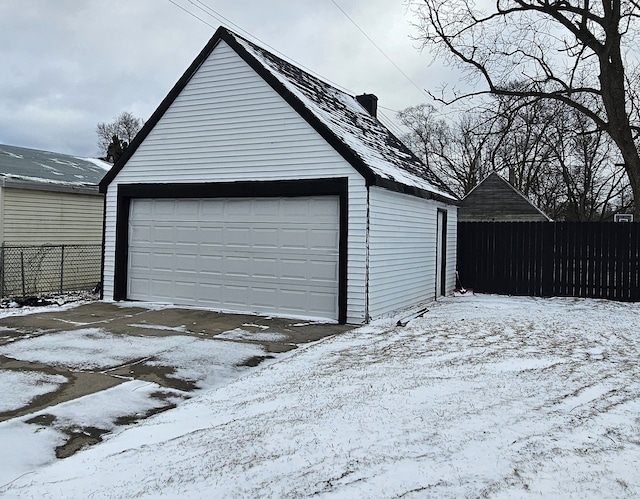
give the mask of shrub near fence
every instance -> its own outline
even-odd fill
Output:
[[[43,246],[3,246],[0,250],[0,289],[2,297],[21,296],[34,296],[41,293],[92,290],[101,281],[101,245],[45,245]]]
[[[458,227],[458,270],[464,285],[479,292],[535,296],[566,296],[604,298],[625,301],[640,301],[640,223],[564,222],[459,222]]]

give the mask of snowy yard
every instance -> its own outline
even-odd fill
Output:
[[[3,476],[0,493],[4,497],[133,497],[138,496],[231,497],[640,497],[640,305],[581,299],[545,299],[473,296],[447,299],[431,305],[428,313],[400,328],[389,319],[302,347],[219,387],[213,387],[167,411],[107,437],[103,442],[61,461],[37,454],[46,448],[38,443],[13,466],[23,476]],[[0,424],[3,451],[35,442],[35,429],[10,421]],[[91,418],[110,408],[97,395],[74,407]],[[25,379],[1,380],[15,387],[37,386],[41,391],[60,381],[53,378]],[[123,403],[138,392],[153,389],[144,383],[118,386]]]

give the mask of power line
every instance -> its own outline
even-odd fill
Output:
[[[378,107],[379,108],[386,109],[384,110],[390,111],[394,113],[398,113],[400,111],[387,107],[383,106],[379,104]]]
[[[422,94],[426,95],[425,90],[416,84],[387,54],[383,51],[381,47],[377,45],[373,39],[358,25],[355,21],[335,0],[330,0],[347,18],[367,39],[407,80],[409,82]]]
[[[224,25],[230,25],[249,39],[254,41],[276,53],[282,58],[303,69],[317,78],[351,95],[355,95],[355,93],[348,89],[318,74],[304,65],[287,56],[272,46],[247,31],[200,0],[186,0],[192,5],[207,15],[215,19]],[[217,28],[175,2],[174,0],[168,0],[173,4],[215,30]]]
[[[247,37],[270,49],[275,52],[284,59],[290,61],[316,77],[351,95],[355,95],[354,92],[331,81],[319,75],[298,62],[288,57],[270,45],[244,29],[200,0],[186,0],[191,4],[207,15],[215,19],[220,23],[230,25]],[[383,113],[380,109],[385,109],[394,113],[398,111],[382,106],[378,106],[378,117],[381,122],[395,134],[400,136],[405,133],[394,121]],[[173,0],[167,0],[171,3],[193,17],[211,28],[215,29],[217,28]],[[381,49],[363,32],[363,33],[385,56],[397,67]],[[333,2],[343,13],[349,17],[338,5]],[[354,25],[360,29],[354,21],[349,18]],[[398,68],[405,77],[411,81],[402,71]]]
[[[202,22],[213,29],[215,29],[215,27],[193,13],[183,7],[175,2],[174,0],[167,0],[171,3],[185,12],[198,20]]]
[[[390,118],[385,114],[382,111],[378,110],[378,119],[389,129],[398,137],[405,135],[406,131],[404,131]]]

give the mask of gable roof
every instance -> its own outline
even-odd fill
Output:
[[[97,186],[107,172],[110,165],[98,159],[80,158],[69,155],[8,145],[0,144],[0,177],[3,185],[8,186],[54,191],[97,193]]]
[[[225,42],[250,66],[329,143],[347,161],[364,177],[368,185],[375,185],[392,190],[427,198],[433,198],[449,203],[457,203],[458,198],[432,171],[378,120],[369,114],[354,97],[334,87],[221,26],[183,75],[132,142],[123,155],[100,183],[100,192],[106,192],[107,187],[126,163],[221,40]]]
[[[550,221],[549,217],[536,206],[523,194],[500,175],[494,171],[485,178],[463,198],[459,205],[458,221]]]

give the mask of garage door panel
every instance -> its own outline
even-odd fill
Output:
[[[222,239],[222,227],[218,226],[213,226],[202,224],[198,228],[198,234],[195,240],[199,241],[200,245],[212,246],[217,248],[223,246]]]
[[[279,294],[277,290],[273,288],[259,287],[253,287],[251,291],[251,296],[250,305],[254,307],[262,309],[273,308],[277,307],[278,305]]]
[[[234,306],[238,306],[242,307],[246,306],[249,300],[249,285],[238,285],[224,284],[224,294],[225,292],[224,301],[228,304]]]
[[[280,273],[281,277],[285,280],[293,279],[303,281],[308,281],[307,275],[308,259],[304,258],[298,259],[292,259],[288,258],[282,260]]]
[[[248,256],[227,256],[224,262],[225,275],[232,279],[236,278],[249,277],[249,267],[251,264],[251,258]]]
[[[129,224],[129,265],[128,298],[150,301],[166,301],[180,305],[194,305],[249,312],[273,313],[338,319],[339,203],[338,196],[292,198],[180,199],[132,200]]]
[[[313,301],[318,309],[323,310],[327,313],[334,310],[334,302],[333,295],[329,293],[313,292],[309,294],[309,300]]]
[[[200,254],[198,258],[198,271],[201,273],[216,275],[222,275],[223,271],[224,258],[220,255],[204,255]]]
[[[258,198],[252,200],[252,214],[257,216],[268,220],[272,220],[278,216],[280,212],[281,207],[281,203],[280,199],[276,198]]]
[[[176,212],[177,207],[176,203],[166,203],[161,200],[151,200],[152,208],[152,217],[155,221],[157,215],[173,218],[173,216]]]
[[[159,243],[163,243],[171,245],[176,241],[175,227],[169,226],[158,225],[152,228],[152,242],[157,244]]]
[[[217,283],[209,282],[199,282],[197,288],[197,294],[196,296],[199,304],[215,306],[220,306],[222,303],[221,294],[222,296],[222,285]]]
[[[176,243],[185,243],[189,241],[197,241],[199,237],[199,229],[196,225],[190,226],[183,222],[182,226],[176,227]]]
[[[329,283],[334,283],[338,279],[339,267],[335,262],[330,261],[326,262],[315,261],[309,263],[309,267],[308,278],[317,281],[323,281]]]
[[[198,214],[199,212],[200,203],[196,200],[183,199],[180,203],[176,203],[174,213],[180,216],[181,219],[185,217],[190,217],[194,214]]]
[[[240,220],[245,220],[252,211],[252,202],[244,199],[230,199],[225,202],[226,207],[225,214],[232,217],[237,216],[241,216]]]
[[[175,259],[173,254],[155,252],[151,256],[150,263],[150,267],[158,271],[164,271],[171,272],[176,268],[176,264]]]
[[[137,270],[139,269],[148,270],[149,266],[148,253],[143,251],[144,252],[136,251],[130,251],[129,256],[129,264],[131,269]]]
[[[283,250],[292,249],[305,250],[308,248],[307,239],[309,230],[305,228],[283,228],[280,232],[280,246]]]
[[[284,287],[281,291],[281,299],[293,310],[302,311],[308,308],[307,299],[308,294],[306,290],[289,287]]]
[[[193,255],[177,254],[175,258],[175,267],[177,271],[182,272],[186,272],[192,274],[197,274],[197,256]]]
[[[310,205],[313,213],[314,217],[325,217],[325,219],[329,220],[333,219],[339,215],[339,205],[334,202],[330,197],[325,198],[315,198]]]
[[[141,279],[135,278],[129,278],[129,293],[135,295],[149,295],[149,286],[150,282],[148,279],[140,278]]]
[[[320,229],[312,232],[309,236],[309,249],[312,250],[324,252],[334,250],[336,252],[339,244],[339,236],[335,231],[328,229]]]
[[[189,299],[196,293],[196,289],[197,285],[192,281],[175,281],[175,299]]]
[[[277,258],[272,258],[256,257],[252,259],[252,269],[251,274],[256,280],[261,279],[266,279],[272,281],[278,279],[278,268],[279,262]]]
[[[256,237],[253,244],[253,248],[278,250],[279,244],[279,233],[278,228],[274,227],[266,227],[264,228],[258,228],[254,229]]]

